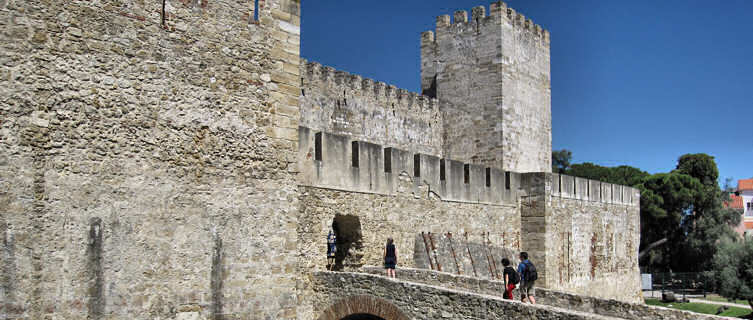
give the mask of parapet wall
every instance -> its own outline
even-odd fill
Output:
[[[368,79],[316,63],[304,61],[301,65],[303,88],[300,100],[300,125],[319,131],[324,131],[347,136],[356,140],[431,154],[441,154],[442,134],[442,123],[437,100],[384,83]]]
[[[532,319],[551,320],[556,319],[585,320],[604,320],[602,316],[558,308],[551,306],[525,304],[519,301],[507,300],[498,297],[414,282],[410,282],[400,278],[400,270],[398,270],[398,280],[372,274],[343,272],[317,272],[313,274],[314,289],[310,294],[315,307],[311,312],[311,319],[332,320],[345,319],[349,316],[360,314],[373,314],[381,318],[400,320],[406,319],[425,320],[447,319],[466,320],[489,319]]]
[[[582,200],[592,202],[598,202],[606,204],[620,204],[632,206],[639,206],[640,190],[630,187],[577,177],[557,174],[552,174],[551,193],[552,197],[559,197],[565,199],[569,199]]]
[[[385,148],[380,145],[355,140],[347,136],[316,131],[305,127],[299,127],[299,182],[304,185],[360,192],[387,194],[396,194],[399,175],[408,175],[413,181],[412,192],[419,192],[419,187],[426,186],[429,193],[441,200],[517,206],[517,193],[520,183],[520,174],[513,172],[504,172],[498,169],[444,159],[431,155],[416,153],[395,148]]]
[[[579,294],[634,302],[642,300],[639,278],[638,259],[638,250],[640,234],[640,191],[634,188],[564,175],[553,174],[547,176],[546,185],[551,185],[551,196],[546,199],[545,216],[542,221],[546,226],[545,244],[547,273],[546,275],[547,287]]]
[[[536,292],[536,299],[538,304],[545,305],[609,317],[637,320],[646,319],[696,319],[700,320],[723,319],[723,317],[719,317],[666,308],[650,306],[640,303],[634,303],[604,299],[586,295],[578,295],[537,287]],[[398,279],[451,289],[462,290],[501,298],[504,291],[504,282],[482,279],[467,276],[459,276],[451,273],[407,268],[397,269]],[[384,273],[382,268],[366,266],[361,271],[371,274],[380,275]],[[518,297],[519,289],[513,293]]]

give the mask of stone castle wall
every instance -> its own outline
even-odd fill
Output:
[[[471,251],[459,259],[454,271],[468,275],[471,259],[480,277],[493,277],[485,258],[528,249],[541,263],[545,285],[580,292],[599,287],[617,299],[629,278],[612,286],[604,278],[581,276],[590,261],[605,275],[628,274],[637,264],[630,252],[637,242],[620,248],[616,241],[637,239],[637,211],[629,207],[623,217],[625,197],[591,202],[574,179],[573,196],[553,191],[552,174],[523,174],[512,171],[549,171],[548,86],[548,35],[496,2],[489,17],[475,9],[474,22],[441,25],[473,39],[472,26],[487,28],[471,42],[485,57],[474,72],[485,75],[466,86],[469,104],[481,109],[466,112],[436,100],[300,60],[299,0],[259,0],[259,21],[255,21],[254,5],[246,1],[166,1],[164,14],[158,1],[0,1],[0,186],[0,255],[0,314],[6,318],[171,319],[246,318],[311,319],[319,304],[306,295],[318,289],[311,275],[325,268],[325,236],[335,220],[351,241],[338,266],[349,271],[366,264],[380,264],[386,237],[397,240],[400,266],[425,267],[432,257],[418,237],[424,231],[437,235],[437,261],[451,272],[450,251]],[[491,31],[508,26],[533,42],[513,45],[514,50],[538,47],[524,60],[524,52],[504,53],[502,62],[492,59],[484,41]],[[572,270],[566,283],[552,275],[566,230],[573,233]],[[453,37],[438,30],[436,44],[455,48],[464,38]],[[465,91],[451,82],[438,71],[439,87],[455,95]],[[457,130],[480,140],[461,148],[464,137],[447,134]],[[497,79],[492,74],[518,75],[521,79]],[[596,234],[595,246],[586,248],[588,234]],[[453,233],[459,249],[443,235]],[[610,252],[630,259],[612,260]],[[448,115],[461,125],[449,124]]]
[[[473,8],[469,19],[467,11],[457,11],[452,19],[447,15],[437,17],[436,32],[429,31],[422,33],[421,42],[422,89],[425,94],[438,98],[444,121],[444,138],[443,153],[445,157],[517,172],[551,172],[551,101],[549,33],[502,2],[495,2],[490,5],[490,12],[487,16],[483,6]]]
[[[639,195],[636,189],[558,174],[505,172],[498,170],[353,140],[348,137],[299,127],[299,181],[306,190],[301,198],[302,226],[312,226],[299,229],[299,242],[302,246],[304,270],[322,270],[325,265],[323,241],[338,215],[357,216],[359,233],[363,238],[346,262],[346,270],[356,270],[362,264],[380,264],[383,247],[387,237],[394,237],[401,248],[401,266],[438,269],[437,263],[446,271],[493,279],[502,268],[500,260],[506,256],[515,266],[519,250],[528,251],[540,270],[540,286],[593,296],[631,301],[640,301],[637,262],[637,249],[639,229]],[[423,240],[422,232],[433,232],[434,246]],[[470,241],[464,238],[466,231],[471,235]],[[447,238],[447,232],[455,235],[452,240]]]
[[[522,246],[532,252],[532,261],[538,261],[540,285],[546,288],[562,290],[588,296],[633,302],[642,301],[637,256],[640,231],[639,190],[633,188],[563,175],[543,173],[523,174],[521,184],[526,194],[521,197]]]
[[[549,288],[562,290],[578,294],[602,298],[621,297],[622,301],[637,302],[642,301],[637,255],[640,241],[640,221],[639,190],[633,188],[563,175],[552,174],[552,194],[546,210],[547,237],[546,242],[547,270],[556,270],[547,274],[547,283]]]
[[[299,23],[298,1],[262,0],[258,23],[254,21],[253,3],[245,1],[167,1],[164,26],[160,1],[13,1],[0,1],[0,187],[0,257],[0,318],[9,319],[173,319],[179,313],[217,319],[221,317],[296,319],[295,268],[297,193],[295,161],[297,151]]]
[[[300,125],[315,130],[348,136],[356,140],[414,151],[437,155],[441,154],[442,138],[442,120],[436,100],[381,82],[377,82],[312,62],[300,64],[303,84],[300,100]]]

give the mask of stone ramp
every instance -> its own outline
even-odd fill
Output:
[[[631,303],[614,300],[603,299],[578,295],[546,289],[536,288],[536,297],[538,306],[547,306],[553,310],[570,314],[587,317],[595,316],[601,319],[628,319],[632,320],[647,319],[697,319],[701,320],[722,319],[733,319],[731,318],[707,315],[660,307],[650,306],[640,303]],[[504,285],[501,281],[496,281],[452,274],[423,269],[403,268],[397,270],[398,281],[405,281],[411,283],[419,283],[424,285],[467,293],[509,302],[511,300],[503,300],[502,296]],[[362,268],[363,272],[374,275],[384,275],[384,269],[380,267],[367,266]]]
[[[383,276],[366,273],[334,272],[319,272],[314,274],[315,285],[314,289],[315,313],[322,315],[317,319],[326,320],[330,319],[338,320],[347,315],[362,313],[365,308],[376,314],[382,310],[389,310],[389,315],[374,314],[386,319],[466,319],[470,320],[491,319],[578,319],[599,320],[624,319],[545,305],[536,305],[524,304],[518,301],[506,300],[496,296],[416,282],[403,279],[391,279]],[[374,307],[379,301],[389,307]]]

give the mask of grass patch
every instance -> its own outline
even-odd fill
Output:
[[[718,305],[699,303],[664,303],[657,299],[645,299],[647,305],[649,305],[665,307],[675,309],[688,311],[705,314],[715,315],[720,306]],[[718,315],[720,316],[741,318],[752,313],[750,308],[729,307],[729,309]]]
[[[719,302],[726,302],[740,304],[744,305],[748,305],[748,301],[746,300],[741,300],[729,301],[728,299],[715,294],[710,294],[705,298],[698,298],[696,299],[701,299]]]

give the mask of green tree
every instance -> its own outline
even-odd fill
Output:
[[[713,266],[720,295],[729,299],[738,299],[747,300],[753,310],[753,241],[740,242],[726,240],[721,242],[713,259]]]
[[[735,239],[737,235],[731,226],[739,224],[741,215],[737,210],[724,207],[724,202],[729,200],[729,194],[719,187],[719,172],[713,156],[703,154],[687,154],[680,157],[675,171],[692,176],[700,181],[702,186],[693,204],[693,211],[689,213],[684,222],[684,229],[687,233],[686,240],[679,249],[682,254],[681,262],[685,266],[693,266],[695,270],[701,270],[706,263],[716,252],[719,241],[726,239]]]
[[[713,157],[703,154],[688,154],[680,157],[676,169],[669,173],[656,174],[645,178],[639,186],[641,190],[641,248],[639,259],[648,258],[648,264],[652,269],[682,271],[701,271],[707,268],[709,259],[715,254],[719,241],[725,239],[734,239],[736,235],[730,226],[739,223],[740,215],[735,210],[723,208],[723,203],[728,197],[728,193],[722,191],[718,184],[718,170]]]
[[[557,173],[563,173],[570,167],[570,163],[572,160],[572,152],[563,148],[562,150],[556,150],[552,151],[552,172]]]
[[[678,163],[675,170],[682,173],[687,174],[700,180],[705,185],[718,185],[719,172],[713,156],[700,153],[698,154],[685,154],[678,159]]]
[[[648,173],[636,168],[629,166],[607,167],[587,162],[580,164],[572,164],[569,169],[564,172],[566,174],[578,177],[601,181],[620,185],[635,186],[640,184],[645,177],[649,176]]]
[[[660,173],[646,177],[638,187],[641,191],[640,209],[641,221],[641,242],[639,260],[648,256],[648,264],[653,269],[665,270],[670,269],[678,270],[679,264],[679,258],[676,251],[671,249],[685,240],[684,220],[688,213],[692,211],[695,200],[699,195],[699,191],[702,186],[698,180],[688,175],[677,173]],[[674,246],[666,246],[665,243],[672,243]]]
[[[668,173],[651,174],[630,166],[606,167],[591,163],[569,164],[572,154],[568,151],[563,155],[556,151],[558,158],[566,158],[568,161],[555,162],[555,153],[553,153],[553,164],[557,164],[555,172],[611,183],[636,187],[641,190],[641,240],[639,258],[643,266],[647,266],[653,270],[696,271],[708,270],[709,260],[716,252],[719,241],[723,239],[733,239],[736,235],[730,226],[739,224],[740,213],[735,210],[724,208],[723,203],[729,200],[729,193],[722,190],[718,185],[719,173],[714,157],[704,154],[688,154],[680,156],[675,169]]]

